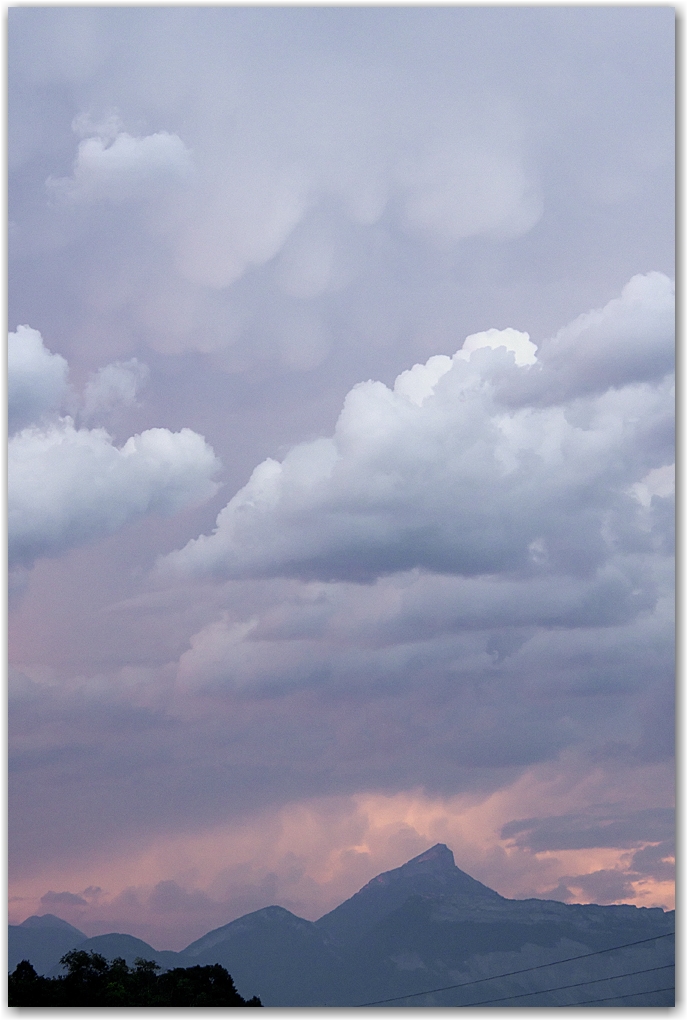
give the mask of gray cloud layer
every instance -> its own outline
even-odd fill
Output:
[[[404,10],[308,11],[179,9],[163,13],[145,9],[10,13],[11,170],[21,184],[11,190],[13,282],[11,315],[32,321],[44,305],[39,288],[59,292],[82,328],[70,331],[77,349],[99,332],[110,353],[129,354],[139,338],[160,352],[209,351],[234,368],[258,362],[273,370],[311,371],[328,359],[349,364],[365,357],[380,366],[418,333],[441,345],[457,328],[482,328],[485,306],[499,324],[523,312],[542,329],[551,328],[575,307],[560,298],[558,279],[573,280],[584,306],[651,265],[670,273],[656,242],[670,218],[671,134],[671,11],[588,10],[583,32],[570,10]],[[507,280],[536,281],[536,302],[522,303]],[[34,264],[30,279],[18,270],[26,258]],[[26,128],[39,115],[41,131]]]

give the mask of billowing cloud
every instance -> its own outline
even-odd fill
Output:
[[[142,137],[135,137],[121,130],[114,138],[97,136],[86,138],[79,143],[72,176],[67,178],[48,178],[47,184],[51,192],[60,199],[75,202],[111,201],[115,204],[146,197],[153,191],[168,183],[183,181],[191,174],[192,165],[190,152],[178,136],[165,131]]]
[[[45,347],[40,333],[26,325],[20,325],[15,332],[10,332],[8,338],[8,426],[10,434],[38,420],[47,412],[53,412],[60,406],[67,392],[68,363],[61,355],[52,353]]]
[[[526,334],[511,330],[473,335],[453,359],[437,356],[398,377],[393,389],[374,381],[358,384],[348,393],[333,436],[295,445],[281,462],[266,459],[218,516],[214,534],[193,540],[164,564],[189,573],[363,580],[416,567],[458,575],[584,573],[596,570],[619,549],[639,549],[645,541],[645,523],[633,487],[673,462],[672,395],[668,338],[671,321],[671,283],[658,274],[632,280],[619,300],[560,332],[551,343],[554,353],[539,367]],[[606,374],[590,395],[585,371],[586,344]],[[566,399],[537,401],[560,376]],[[529,399],[515,400],[520,388]]]
[[[556,402],[588,393],[598,393],[609,388],[619,388],[633,383],[657,380],[673,370],[675,354],[675,283],[659,272],[651,272],[645,275],[635,275],[624,287],[619,297],[613,299],[604,307],[581,315],[543,345],[540,354],[542,364],[541,377],[532,393],[532,399]]]
[[[70,417],[59,417],[54,412],[65,397],[68,366],[65,359],[46,350],[39,332],[24,326],[9,336],[9,362],[10,422],[26,425],[10,437],[8,452],[8,516],[10,568],[30,566],[38,556],[53,556],[94,538],[112,533],[127,523],[151,512],[169,514],[210,498],[219,488],[213,480],[220,463],[203,437],[187,428],[175,433],[163,428],[150,429],[129,438],[120,449],[104,429],[77,428]],[[89,380],[83,398],[83,415],[87,420],[119,403],[131,403],[147,375],[147,367],[134,360],[108,365]]]
[[[186,428],[175,434],[166,429],[150,429],[128,439],[120,449],[104,429],[77,429],[68,418],[46,428],[28,428],[10,439],[8,458],[8,516],[10,565],[31,563],[37,556],[56,555],[71,547],[112,532],[149,512],[172,514],[186,506],[206,500],[218,490],[212,478],[220,464],[203,437]]]

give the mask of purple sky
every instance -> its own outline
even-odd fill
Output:
[[[374,876],[441,840],[453,848],[457,865],[506,895],[669,906],[673,901],[673,672],[674,10],[660,7],[440,8],[76,8],[9,10],[10,917],[55,912],[90,933],[125,929],[163,948],[179,948],[208,929],[273,902],[315,918]]]

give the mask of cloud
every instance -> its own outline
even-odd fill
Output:
[[[41,897],[40,903],[45,907],[63,907],[88,906],[87,900],[77,894],[66,891],[60,892],[49,891]]]
[[[213,480],[220,463],[203,437],[187,428],[173,434],[169,429],[150,429],[129,438],[121,448],[116,447],[111,436],[103,429],[77,428],[70,417],[59,417],[54,413],[67,395],[67,360],[47,350],[39,333],[23,325],[9,335],[8,381],[11,437],[8,448],[8,519],[10,568],[28,568],[38,556],[56,556],[67,549],[115,531],[127,523],[151,512],[169,515],[210,498],[219,488]],[[148,369],[134,358],[128,362],[111,364],[99,370],[87,383],[83,398],[83,418],[88,419],[111,410],[117,404],[131,403],[147,377]]]
[[[539,190],[515,152],[505,151],[466,136],[456,141],[450,136],[439,141],[433,140],[414,162],[401,168],[397,172],[404,186],[402,205],[404,223],[409,230],[425,233],[437,242],[449,245],[461,240],[481,235],[494,239],[514,238],[526,233],[537,223],[543,212],[543,202]]]
[[[199,890],[188,891],[184,889],[176,882],[172,880],[164,880],[157,883],[149,895],[148,903],[152,910],[164,913],[170,913],[187,914],[206,910],[213,905],[205,893]]]
[[[632,864],[632,870],[658,882],[675,882],[675,839],[672,835],[671,838],[655,843],[651,843],[633,853]]]
[[[265,264],[278,254],[295,226],[299,223],[307,208],[307,185],[297,167],[278,171],[267,163],[233,168],[231,186],[227,187],[225,166],[219,167],[218,179],[210,182],[191,207],[187,222],[177,243],[176,266],[182,276],[196,285],[219,289],[228,287],[240,279],[249,268]]]
[[[13,433],[31,423],[38,421],[43,415],[60,407],[67,393],[68,363],[61,355],[52,353],[45,347],[40,333],[26,325],[20,325],[15,332],[10,332],[8,338],[8,396],[9,434]]]
[[[515,330],[511,328],[500,330],[492,329],[468,336],[457,355],[468,361],[472,352],[484,348],[497,349],[502,346],[507,350],[514,353],[516,366],[535,365],[537,346],[531,342],[528,333]]]
[[[571,282],[587,308],[644,265],[671,268],[672,24],[663,11],[556,14],[525,9],[504,17],[461,10],[306,12],[199,11],[164,10],[22,13],[12,20],[10,159],[19,184],[11,189],[12,263],[28,253],[62,250],[62,265],[34,259],[31,275],[18,273],[12,288],[27,316],[46,292],[77,321],[82,345],[91,352],[95,337],[89,303],[111,295],[110,314],[98,317],[98,329],[120,358],[134,352],[134,337],[165,353],[227,350],[243,365],[258,362],[278,371],[279,332],[269,329],[273,310],[284,294],[308,304],[335,338],[327,352],[329,362],[356,361],[368,337],[379,350],[382,330],[407,364],[448,348],[457,325],[472,333],[487,306],[498,324],[518,321],[524,289],[530,294],[527,329],[535,337],[564,321]],[[360,371],[381,379],[388,366],[370,353]],[[620,197],[599,216],[599,194]],[[576,103],[559,86],[575,80]],[[46,203],[45,180],[50,173],[49,195],[71,200]],[[437,337],[425,347],[415,345],[418,334]],[[226,323],[237,311],[238,327]]]
[[[521,399],[527,399],[528,385],[530,398],[536,401],[559,402],[585,394],[599,393],[609,388],[618,388],[636,383],[658,380],[673,370],[675,355],[675,282],[657,271],[643,275],[636,275],[624,286],[619,297],[612,299],[602,308],[580,315],[541,346],[538,356],[541,362],[541,374],[517,381],[523,388],[517,391]]]
[[[465,576],[488,575],[587,574],[598,569],[619,550],[641,546],[644,523],[632,488],[673,461],[672,382],[665,338],[671,321],[671,283],[658,274],[631,280],[620,299],[556,334],[541,371],[528,336],[512,329],[473,335],[452,359],[439,355],[399,376],[392,390],[380,382],[361,382],[348,393],[333,436],[295,445],[281,462],[265,459],[219,515],[213,535],[199,537],[165,559],[163,566],[183,572],[238,577],[290,577],[368,581],[382,575],[416,568]],[[586,358],[600,369],[604,385],[592,384]],[[559,377],[566,396],[553,403],[549,389]],[[520,388],[528,399],[514,400]]]
[[[643,843],[667,839],[674,831],[674,811],[664,808],[649,808],[636,812],[628,812],[617,807],[588,811],[583,815],[567,815],[511,821],[501,829],[501,837],[520,847],[526,847],[536,853],[544,851],[575,848],[610,847],[631,847]]]
[[[192,168],[191,153],[177,135],[164,131],[138,138],[122,131],[113,138],[107,136],[110,123],[105,126],[106,137],[95,136],[84,139],[79,143],[72,178],[47,178],[47,187],[54,196],[70,202],[85,202],[108,201],[117,204],[148,196],[167,184],[182,182],[189,177]]]
[[[628,563],[611,567],[589,579],[553,578],[510,581],[491,578],[460,578],[413,573],[381,579],[371,585],[310,583],[277,588],[260,609],[237,598],[231,609],[190,636],[188,649],[180,656],[177,679],[183,690],[213,692],[216,698],[229,690],[280,690],[297,688],[408,690],[432,676],[436,685],[448,682],[458,685],[477,675],[499,676],[514,696],[528,676],[553,673],[561,696],[595,685],[578,663],[594,655],[614,658],[597,683],[609,691],[615,685],[635,685],[638,673],[649,665],[641,643],[656,640],[652,611],[656,611],[658,582],[649,570]],[[656,652],[651,652],[655,673],[659,667]]]
[[[55,556],[72,547],[113,532],[151,511],[167,515],[210,498],[219,488],[212,478],[220,464],[203,437],[186,428],[175,434],[166,429],[151,429],[129,438],[120,449],[104,429],[77,429],[69,418],[48,427],[26,429],[10,439],[8,458],[8,516],[10,565],[30,565],[38,556]]]
[[[556,887],[547,893],[547,898],[558,899],[569,902],[582,902],[602,904],[610,904],[628,901],[634,894],[632,878],[619,869],[601,869],[591,873],[574,876],[567,875],[562,877]]]
[[[99,417],[119,405],[130,405],[134,403],[137,393],[145,386],[150,374],[147,366],[133,358],[125,362],[116,362],[99,369],[88,381],[84,390],[81,417],[86,420]]]

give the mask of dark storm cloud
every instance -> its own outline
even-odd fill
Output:
[[[615,903],[632,896],[633,892],[632,878],[621,871],[616,869],[602,869],[591,873],[574,876],[564,876],[556,887],[547,894],[549,898],[580,902],[587,902],[603,904]]]
[[[591,629],[572,644],[543,630],[499,660],[489,649],[490,634],[371,651],[287,641],[240,647],[230,641],[202,657],[202,643],[182,657],[178,677],[151,669],[17,689],[11,714],[12,866],[23,870],[41,853],[40,831],[48,827],[54,853],[71,854],[73,826],[79,825],[81,852],[93,852],[104,837],[111,844],[130,838],[141,826],[154,832],[209,825],[301,797],[354,793],[358,788],[396,791],[421,784],[429,793],[490,792],[537,763],[554,761],[567,748],[593,769],[621,766],[626,772],[671,755],[670,741],[661,746],[656,731],[643,732],[645,706],[671,694],[670,661],[662,665],[663,680],[645,681],[658,671],[650,618],[609,633]],[[639,813],[635,819],[626,807],[608,818],[618,839],[635,824],[641,838],[663,838],[662,814]],[[570,819],[566,830],[569,846],[588,845],[600,825],[593,813],[581,838]],[[61,789],[79,789],[65,815]],[[527,829],[516,839],[527,842]]]
[[[619,816],[617,807],[610,806],[606,809],[583,815],[571,815],[538,819],[513,820],[501,829],[502,838],[511,839],[519,846],[525,846],[537,853],[547,850],[578,849],[596,847],[631,847],[644,842],[661,842],[669,838],[674,829],[674,811],[665,808],[649,809],[629,813],[621,808]]]
[[[77,894],[66,891],[57,893],[53,891],[49,891],[41,897],[41,903],[44,907],[53,908],[60,908],[78,906],[87,906],[87,900]]]

